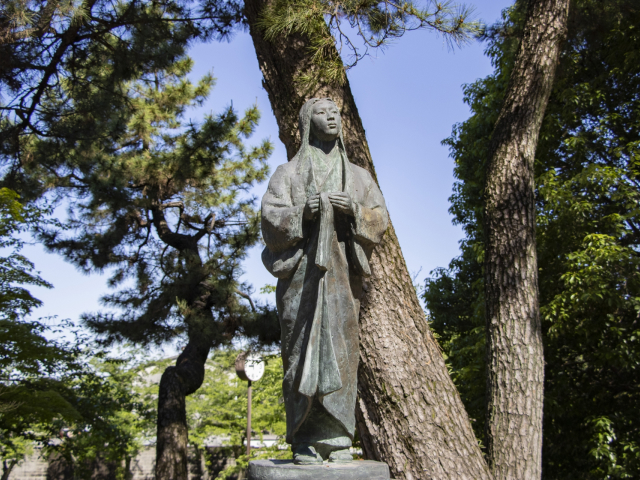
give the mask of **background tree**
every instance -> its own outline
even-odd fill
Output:
[[[26,199],[48,198],[68,207],[64,234],[57,228],[41,228],[39,235],[49,249],[59,252],[85,272],[112,270],[111,286],[123,288],[103,300],[119,312],[87,315],[83,321],[107,343],[128,340],[141,343],[161,343],[180,336],[188,340],[175,368],[168,369],[161,386],[158,417],[158,478],[186,478],[186,418],[184,398],[201,385],[206,357],[211,346],[229,341],[239,329],[261,326],[250,319],[274,320],[265,308],[256,312],[237,297],[248,287],[238,284],[240,260],[259,235],[256,213],[245,190],[268,174],[265,160],[271,150],[267,142],[247,152],[241,140],[251,134],[259,115],[254,107],[240,120],[231,109],[199,126],[181,122],[186,109],[203,101],[213,81],[209,76],[196,87],[184,79],[192,64],[185,54],[188,43],[197,38],[224,37],[238,14],[238,4],[221,2],[203,6],[172,0],[149,3],[88,0],[79,6],[58,2],[10,2],[2,13],[4,61],[0,81],[9,95],[0,122],[4,184],[14,187]],[[270,324],[268,331],[277,337],[278,329]]]
[[[67,349],[74,360],[48,375],[23,375],[18,379],[14,378],[9,386],[5,384],[5,405],[10,404],[10,411],[0,414],[0,454],[3,460],[3,478],[9,478],[12,468],[37,446],[49,460],[68,469],[75,479],[83,479],[104,471],[117,478],[131,478],[131,461],[138,453],[142,445],[142,435],[152,421],[150,405],[130,389],[131,376],[122,366],[123,362],[102,358],[98,356],[91,357],[65,345],[41,338],[42,342],[47,342],[50,349]],[[31,361],[44,363],[50,359],[34,357]]]
[[[62,393],[80,416],[73,422],[57,417],[42,426],[44,451],[49,455],[49,461],[72,472],[73,478],[80,480],[88,478],[114,478],[126,480],[133,477],[132,462],[141,450],[146,433],[153,429],[155,417],[154,399],[140,395],[131,386],[136,371],[132,367],[140,362],[130,358],[110,358],[101,351],[96,355],[83,355],[83,359],[88,360],[90,366],[85,368],[81,375],[66,380],[66,388]]]
[[[206,439],[213,436],[230,435],[229,445],[241,445],[246,442],[247,414],[247,383],[239,379],[235,372],[235,360],[240,351],[234,349],[216,350],[207,363],[207,374],[202,388],[197,395],[189,400],[188,412],[193,443],[202,447]],[[265,371],[263,377],[252,385],[253,396],[252,407],[252,429],[258,439],[265,431],[283,437],[286,430],[284,405],[282,401],[282,380],[283,374],[282,361],[279,355],[265,355]]]
[[[247,419],[247,383],[239,379],[235,372],[235,360],[240,351],[234,350],[217,350],[207,363],[207,373],[203,386],[198,393],[190,398],[187,406],[192,443],[203,452],[206,439],[216,436],[229,437],[228,444],[231,448],[227,450],[229,457],[236,457],[233,465],[229,462],[218,478],[227,478],[247,470],[249,459],[246,455],[246,449],[242,446],[246,441]],[[258,381],[252,383],[252,441],[263,440],[263,434],[274,434],[279,437],[274,446],[267,448],[261,448],[259,452],[252,452],[251,459],[268,458],[291,458],[290,449],[279,450],[284,445],[284,436],[286,432],[285,411],[282,396],[283,367],[280,355],[264,355],[265,369],[263,377]]]
[[[311,87],[318,87],[320,83],[342,85],[346,80],[346,71],[354,66],[372,50],[387,47],[394,40],[411,31],[424,28],[440,33],[449,45],[465,43],[481,30],[481,25],[471,18],[474,9],[462,5],[429,0],[421,2],[397,1],[368,1],[354,0],[338,1],[316,0],[298,0],[293,2],[285,0],[268,1],[258,24],[264,31],[265,39],[272,41],[294,34],[301,34],[309,37],[310,70],[300,73],[298,80]]]
[[[42,303],[27,290],[29,286],[51,286],[39,277],[32,263],[20,253],[27,228],[43,224],[44,212],[32,207],[26,207],[19,203],[15,192],[3,187],[0,191],[0,245],[10,251],[0,259],[0,385],[0,457],[2,461],[2,480],[8,479],[14,467],[38,444],[49,453],[56,452],[67,458],[74,457],[78,478],[88,478],[84,473],[98,462],[109,462],[116,473],[124,474],[128,465],[122,466],[122,461],[135,455],[137,448],[138,424],[145,419],[145,411],[127,389],[127,379],[112,369],[98,368],[86,368],[87,355],[79,345],[86,345],[87,338],[74,337],[66,321],[55,325],[53,319],[28,320],[26,316]],[[71,433],[57,443],[62,431]],[[108,364],[95,358],[98,367],[103,367]]]
[[[535,234],[534,163],[540,128],[553,84],[561,46],[566,33],[569,0],[529,0],[526,4],[525,22],[498,118],[491,134],[484,191],[485,277],[485,298],[487,326],[487,382],[486,439],[489,464],[496,479],[541,478],[541,469],[544,360],[538,296],[538,267]]]
[[[3,187],[0,191],[0,245],[7,254],[0,257],[0,372],[0,457],[3,463],[2,479],[8,478],[13,468],[28,452],[31,441],[37,435],[28,433],[34,426],[57,417],[74,420],[80,417],[72,406],[59,392],[59,381],[56,377],[77,369],[74,363],[76,352],[61,343],[49,341],[45,336],[49,329],[43,321],[29,321],[24,318],[42,303],[27,290],[29,286],[51,287],[49,283],[40,277],[34,266],[21,252],[24,243],[20,235],[41,218],[42,212],[36,209],[24,207],[18,200],[18,195],[12,190]]]
[[[210,475],[216,475],[216,463],[222,457],[227,466],[218,470],[219,478],[226,478],[246,470],[249,462],[243,444],[246,440],[247,398],[247,384],[238,378],[235,371],[235,360],[240,350],[224,347],[213,350],[206,362],[203,384],[196,394],[187,397],[186,405],[189,434],[189,443],[192,448],[190,465],[207,466]],[[262,448],[252,454],[252,458],[291,458],[290,449],[280,450],[286,429],[284,405],[282,401],[282,361],[279,354],[266,353],[262,356],[265,360],[265,371],[263,377],[253,384],[252,419],[253,441],[261,440],[264,434],[273,434],[280,437],[275,446]],[[126,371],[130,378],[127,384],[140,400],[148,403],[158,395],[160,373],[173,363],[175,359],[139,362]],[[222,447],[213,453],[207,448],[212,441],[223,442]],[[150,429],[142,433],[144,440],[152,440],[155,432]],[[234,459],[234,463],[227,460]]]
[[[622,0],[605,4],[585,0],[574,3],[569,19],[569,35],[562,49],[556,82],[543,121],[535,161],[537,240],[542,328],[546,359],[543,442],[543,477],[548,478],[604,478],[625,478],[638,476],[637,424],[638,392],[627,380],[638,375],[637,319],[637,211],[638,67],[632,60],[640,50],[636,28],[639,12],[633,2]],[[448,270],[438,270],[427,284],[425,295],[433,327],[439,335],[457,385],[471,416],[476,418],[476,433],[483,439],[484,298],[482,266],[484,253],[481,191],[484,180],[489,134],[496,120],[513,63],[524,18],[520,7],[505,12],[505,21],[489,30],[487,51],[496,66],[495,74],[466,87],[465,94],[474,115],[456,128],[447,142],[456,161],[456,177],[451,211],[466,233],[461,256],[453,260]]]
[[[366,282],[360,315],[361,360],[358,379],[359,397],[357,411],[358,429],[365,454],[370,458],[388,462],[394,478],[489,478],[489,474],[459,396],[448,374],[442,354],[430,331],[402,255],[394,229],[390,226],[381,244],[375,249],[372,260],[372,277]],[[318,29],[284,28],[282,32],[291,34],[267,40],[264,25],[270,21],[264,10],[273,2],[259,0],[246,0],[245,12],[271,104],[279,126],[279,135],[291,159],[298,147],[297,122],[300,106],[311,96],[331,96],[341,109],[347,153],[352,162],[366,169],[376,177],[363,126],[347,81],[330,83],[323,79],[311,54],[316,45]],[[323,47],[324,58],[340,60],[334,43]],[[312,25],[319,25],[326,2],[315,2],[317,17],[312,15]],[[314,85],[300,80],[306,75],[321,79]],[[362,9],[373,11],[378,3],[367,2]],[[367,15],[358,18],[367,23]],[[390,21],[386,24],[392,29],[394,24]]]
[[[51,127],[51,119],[60,115],[62,109],[83,112],[68,101],[69,85],[86,87],[86,83],[93,83],[95,88],[102,88],[106,97],[119,95],[112,82],[137,79],[142,71],[147,73],[171,64],[182,55],[188,42],[197,38],[227,38],[234,24],[241,18],[238,4],[234,2],[212,2],[202,8],[196,2],[176,0],[162,0],[150,3],[127,0],[112,2],[105,0],[84,0],[80,2],[65,0],[6,0],[0,8],[0,87],[3,91],[3,104],[0,113],[0,137],[2,148],[0,152],[4,168],[11,165],[19,177],[19,166],[29,160],[24,157],[21,142],[29,135],[64,137],[66,132]],[[100,78],[76,75],[86,62],[98,60],[92,54],[98,44],[109,49],[118,60],[118,68]]]
[[[195,86],[185,79],[192,63],[184,54],[162,68],[139,72],[136,82],[119,77],[121,40],[114,36],[107,41],[90,45],[85,61],[70,65],[72,77],[97,81],[63,82],[60,95],[70,108],[58,107],[55,116],[42,119],[51,135],[21,137],[20,159],[32,159],[20,165],[20,174],[32,191],[48,191],[54,200],[73,198],[67,205],[66,233],[54,228],[41,228],[39,235],[49,249],[59,252],[84,271],[112,269],[111,286],[124,286],[119,292],[104,297],[103,302],[119,312],[86,315],[83,321],[107,343],[127,340],[141,344],[162,343],[182,335],[188,341],[175,366],[166,370],[159,392],[157,478],[187,478],[185,396],[196,391],[202,382],[205,362],[211,346],[230,341],[242,327],[242,319],[271,318],[268,311],[256,312],[240,301],[237,291],[247,289],[238,283],[239,263],[248,248],[258,240],[259,223],[252,199],[243,193],[255,182],[264,179],[267,173],[266,159],[272,147],[266,142],[247,151],[241,140],[251,135],[258,117],[257,108],[250,109],[242,120],[230,109],[216,118],[208,117],[200,126],[180,122],[187,107],[203,102],[214,80],[209,75]],[[161,52],[170,39],[155,46]],[[109,89],[99,88],[111,81]]]

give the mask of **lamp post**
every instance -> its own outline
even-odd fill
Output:
[[[248,398],[247,421],[247,457],[250,458],[251,444],[251,418],[252,396],[252,382],[258,380],[263,376],[264,370],[264,363],[262,359],[259,355],[248,352],[243,352],[236,357],[235,366],[236,372],[239,378],[248,382]]]

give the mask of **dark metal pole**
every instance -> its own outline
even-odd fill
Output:
[[[250,444],[251,440],[251,417],[252,395],[252,383],[249,379],[248,384],[248,402],[247,425],[247,457],[250,458],[251,446]]]

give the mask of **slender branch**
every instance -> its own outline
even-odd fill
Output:
[[[184,209],[184,205],[183,202],[179,201],[174,201],[176,202],[169,202],[161,204],[159,207],[162,211],[168,208],[179,208],[182,210]]]
[[[151,231],[151,225],[149,222],[145,222],[145,226],[147,227],[147,232],[145,240],[140,244],[134,256],[129,260],[129,264],[131,265],[137,261],[139,259],[140,253],[142,249],[148,242],[150,237]]]
[[[254,303],[250,296],[246,293],[241,291],[240,289],[236,289],[236,293],[242,297],[248,300],[251,306],[253,312],[257,311],[256,310]]]
[[[206,235],[210,233],[212,227],[213,229],[212,217],[214,222],[215,222],[215,214],[211,213],[205,218],[204,222],[204,228],[200,229],[197,234],[194,235],[194,239],[198,242],[201,239]],[[209,226],[211,225],[211,229]]]

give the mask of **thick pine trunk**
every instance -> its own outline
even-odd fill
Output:
[[[460,398],[448,374],[440,349],[434,340],[417,297],[392,225],[390,225],[382,243],[375,249],[371,263],[373,275],[366,283],[360,314],[360,342],[359,395],[357,412],[358,428],[366,456],[388,462],[395,479],[484,479],[490,476]],[[255,24],[265,0],[245,0],[245,12],[270,101],[279,126],[279,135],[286,147],[290,160],[300,146],[297,130],[299,109],[309,97],[331,96],[341,110],[347,153],[352,162],[367,169],[376,177],[364,130],[348,83],[340,87],[323,85],[312,91],[305,91],[294,79],[308,67],[308,39],[297,35],[275,42],[267,42]]]
[[[485,270],[488,374],[487,381],[487,441],[489,461],[495,479],[535,479],[541,477],[541,458],[544,368],[543,347],[539,314],[537,264],[535,232],[534,158],[540,128],[552,86],[561,44],[566,28],[569,0],[530,0],[523,36],[500,115],[493,132],[485,195],[485,233],[486,237]]]
[[[205,371],[204,366],[213,342],[208,340],[203,336],[194,335],[176,361],[175,366],[168,367],[162,375],[159,388],[157,430],[156,459],[156,480],[188,480],[188,457],[187,453],[188,439],[186,412],[186,396],[195,392],[203,383]]]

